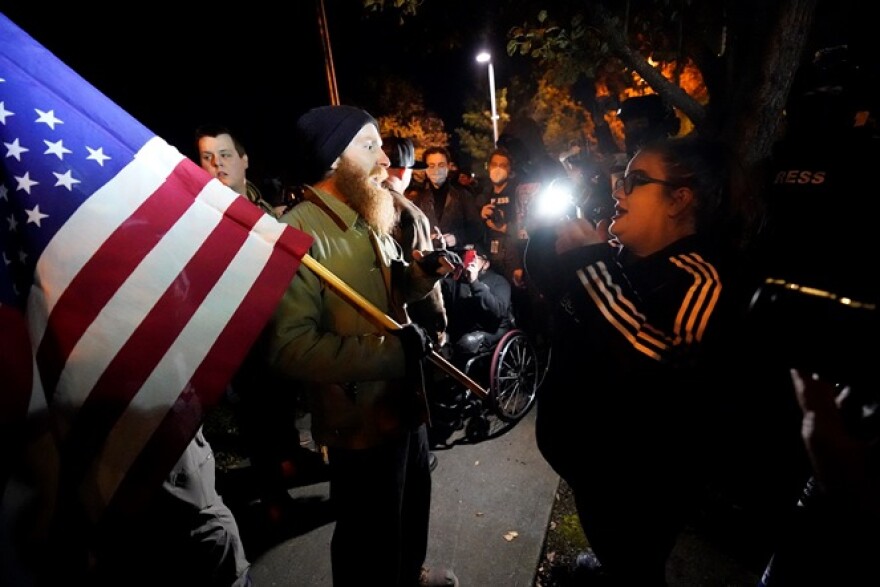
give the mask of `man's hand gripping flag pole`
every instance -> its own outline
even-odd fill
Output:
[[[350,304],[360,310],[378,326],[391,330],[398,330],[403,327],[391,317],[385,314],[311,256],[307,254],[301,258],[301,263],[310,269],[323,280],[339,295]],[[480,398],[485,400],[488,396],[488,392],[475,381],[452,364],[435,350],[432,350],[428,356],[432,362],[474,393]]]

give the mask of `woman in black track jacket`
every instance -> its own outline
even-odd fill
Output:
[[[614,187],[615,213],[608,227],[577,218],[537,231],[525,255],[527,273],[553,307],[553,359],[537,403],[537,441],[542,454],[573,490],[580,520],[592,550],[579,557],[577,572],[604,577],[616,585],[665,586],[665,565],[694,498],[708,474],[707,466],[725,374],[717,371],[737,305],[726,265],[737,217],[729,157],[720,145],[699,138],[667,139],[644,147],[635,155]]]

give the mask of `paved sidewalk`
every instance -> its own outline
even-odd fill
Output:
[[[451,448],[435,450],[440,462],[433,474],[431,529],[427,564],[447,565],[457,573],[462,587],[533,587],[559,480],[538,452],[534,436],[535,407],[526,417],[501,436],[473,444],[454,444]],[[330,544],[334,522],[329,505],[329,483],[317,482],[290,489],[297,508],[281,534],[260,523],[259,506],[253,504],[247,488],[254,486],[243,469],[225,495],[239,522],[250,560],[255,587],[331,587]],[[722,523],[709,536],[704,530],[688,527],[680,537],[668,564],[669,587],[751,587],[757,584],[764,561],[749,560],[742,543],[755,540],[735,531],[737,523]]]
[[[433,473],[433,488],[431,530],[427,563],[449,566],[455,571],[463,587],[474,586],[532,587],[559,479],[539,454],[534,439],[534,409],[502,436],[473,444],[459,444],[435,452],[439,458],[439,465]],[[328,507],[328,484],[324,482],[293,489],[291,493],[303,506],[304,519],[299,529],[262,548],[257,556],[252,556],[252,576],[255,586],[331,587],[329,547],[333,526]]]

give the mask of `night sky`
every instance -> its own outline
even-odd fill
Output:
[[[0,9],[5,15],[146,126],[185,153],[192,156],[192,134],[197,125],[208,122],[227,125],[237,133],[248,148],[253,175],[283,175],[292,163],[290,152],[295,120],[309,108],[330,103],[315,0],[297,0],[280,4],[252,0],[227,8],[217,4],[202,5],[202,10],[181,7],[186,1],[157,0],[100,11],[72,1],[53,6],[33,0],[14,0],[14,6]],[[493,51],[497,88],[505,87],[528,59],[508,57],[505,52],[506,34],[511,23],[522,23],[533,12],[524,7],[521,15],[499,10],[499,0],[427,0],[419,10],[419,16],[401,27],[392,13],[365,19],[361,0],[325,0],[340,102],[369,108],[384,75],[401,76],[423,91],[428,108],[442,118],[454,140],[467,98],[485,99],[488,107],[487,68],[473,60],[482,47]],[[856,27],[869,28],[855,1],[820,2],[827,12],[817,18],[817,29],[831,23],[830,15],[848,14],[844,28],[848,37]]]
[[[227,11],[219,5],[203,5],[203,12],[181,11],[181,2],[155,2],[84,13],[79,2],[49,8],[35,1],[1,9],[6,16],[156,134],[191,156],[193,132],[197,125],[208,122],[223,124],[236,131],[248,149],[254,174],[281,174],[288,164],[295,119],[309,108],[330,103],[315,2],[298,0],[277,8],[262,10],[241,4]],[[460,124],[466,92],[487,91],[486,69],[472,60],[482,42],[480,35],[469,34],[471,45],[446,50],[412,44],[414,38],[428,39],[417,26],[399,28],[391,18],[365,20],[360,0],[325,0],[340,102],[368,107],[376,78],[388,73],[409,79],[424,90],[430,108],[443,118],[448,132]],[[421,25],[447,29],[451,15],[437,12],[439,21],[427,21]],[[498,33],[502,51],[505,30]],[[444,3],[434,2],[436,12]],[[503,75],[496,65],[496,79]]]

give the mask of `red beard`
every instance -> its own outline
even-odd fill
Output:
[[[374,181],[381,183],[387,176],[387,172],[382,166],[376,166],[370,173],[365,172],[347,159],[341,158],[334,175],[337,187],[346,198],[349,206],[362,216],[371,228],[381,234],[389,234],[395,223],[395,210],[392,196],[388,190],[378,185]]]

